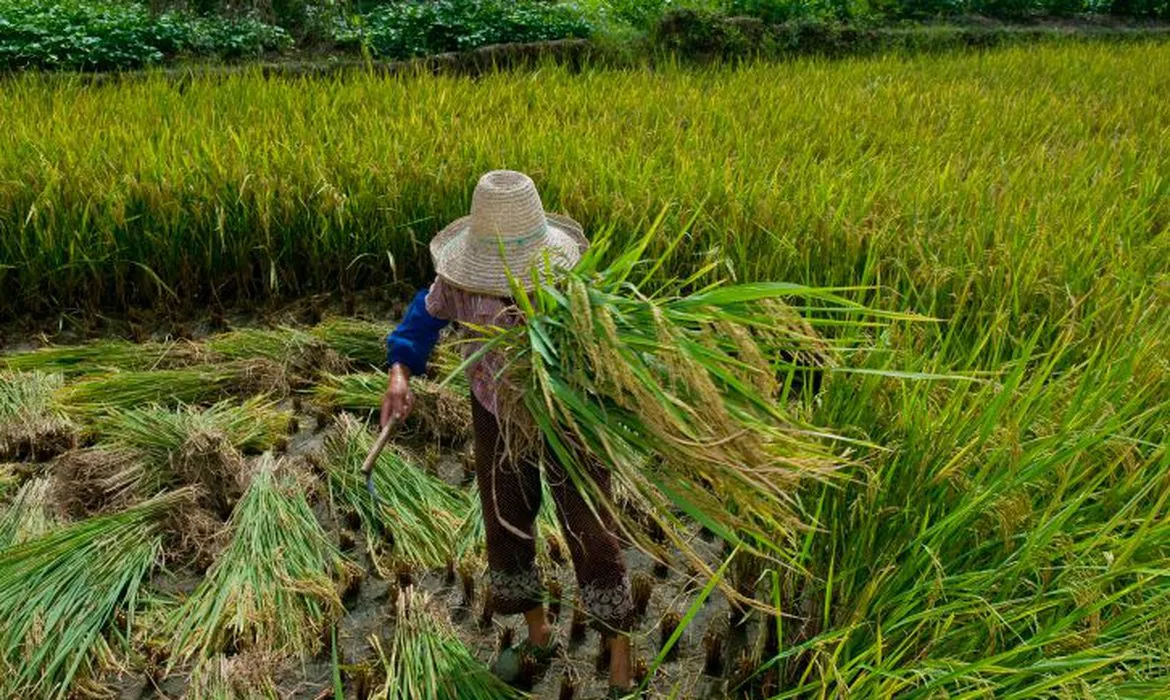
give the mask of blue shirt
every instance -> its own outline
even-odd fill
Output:
[[[386,360],[387,368],[400,363],[407,367],[413,375],[421,375],[425,373],[428,361],[438,340],[440,331],[448,325],[449,321],[432,317],[425,308],[428,290],[422,289],[417,292],[408,307],[401,322],[397,326],[386,338],[387,352]]]

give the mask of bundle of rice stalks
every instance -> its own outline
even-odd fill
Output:
[[[362,423],[344,415],[339,422],[339,430],[326,440],[324,465],[332,499],[357,514],[367,535],[367,545],[379,573],[385,576],[395,569],[393,565],[387,566],[377,554],[381,541],[393,544],[389,555],[393,564],[434,568],[445,565],[454,558],[456,533],[467,505],[455,490],[437,478],[415,467],[390,446],[382,452],[374,467],[373,476],[379,502],[374,502],[367,490],[360,469],[374,439]]]
[[[56,401],[68,414],[86,417],[98,416],[117,408],[132,408],[155,403],[172,406],[183,404],[207,404],[236,395],[247,396],[261,394],[280,396],[288,392],[287,377],[282,367],[272,361],[261,359],[237,361],[177,369],[145,371],[119,371],[86,379],[66,386],[56,392]]]
[[[52,499],[53,491],[53,483],[49,477],[38,477],[27,482],[19,489],[13,501],[0,516],[0,550],[40,537],[63,524],[63,519]]]
[[[256,652],[246,652],[230,656],[222,655],[201,662],[189,675],[185,696],[191,700],[237,700],[243,698],[281,698],[273,678],[281,670],[281,660],[270,655]]]
[[[229,524],[231,540],[201,583],[174,616],[172,623],[174,656],[171,663],[208,658],[226,650],[253,651],[285,657],[312,654],[320,648],[325,628],[342,609],[335,577],[343,579],[353,575],[353,569],[327,537],[306,500],[296,475],[266,452],[257,462],[247,491],[236,506]]]
[[[109,644],[102,633],[113,632],[116,619],[120,640],[130,636],[139,588],[153,567],[160,548],[159,521],[167,511],[191,496],[182,491],[161,496],[126,511],[80,522],[0,552],[0,646],[0,697],[63,698],[69,696],[72,683],[80,676],[91,677],[98,671],[102,658],[110,655]]]
[[[15,371],[37,371],[61,373],[71,376],[102,373],[111,370],[149,370],[175,368],[207,360],[198,345],[186,341],[152,342],[138,344],[120,340],[104,340],[77,346],[54,346],[0,356],[0,367]]]
[[[6,499],[9,493],[19,485],[20,481],[20,473],[16,464],[0,464],[0,500]]]
[[[521,698],[525,696],[501,681],[464,645],[442,611],[435,609],[430,596],[411,587],[403,590],[396,601],[396,625],[389,652],[385,651],[378,637],[371,637],[371,643],[376,649],[386,674],[386,683],[373,697],[379,700],[451,700]]]
[[[777,375],[811,352],[823,355],[830,344],[813,331],[819,325],[863,327],[876,314],[826,290],[780,283],[726,285],[716,282],[689,292],[714,269],[714,264],[685,280],[674,280],[652,288],[649,283],[668,256],[644,262],[640,257],[656,233],[652,231],[605,268],[601,264],[613,239],[603,235],[576,269],[526,295],[517,282],[515,294],[528,321],[524,327],[496,331],[483,350],[497,350],[513,360],[510,391],[518,393],[512,432],[516,450],[547,448],[566,468],[576,487],[596,504],[605,498],[584,467],[596,461],[607,466],[616,483],[646,505],[647,513],[694,566],[709,574],[710,570],[691,546],[684,513],[729,542],[770,543],[803,524],[790,495],[801,480],[825,478],[840,461],[840,449],[828,434],[795,418],[779,400]],[[628,535],[649,552],[666,552],[636,527],[627,527]]]
[[[229,360],[266,359],[283,367],[302,384],[306,383],[320,372],[340,373],[346,371],[348,362],[321,339],[313,334],[293,328],[284,327],[277,329],[265,329],[259,328],[237,330],[211,337],[205,343],[206,348],[216,356]]]
[[[54,397],[64,384],[63,375],[34,372],[0,372],[0,460],[35,460],[49,458],[71,447],[76,439],[76,428],[57,407]]]
[[[445,386],[424,378],[412,378],[411,383],[415,396],[415,405],[401,431],[404,436],[419,436],[442,444],[455,445],[465,443],[471,436],[470,404],[466,385]],[[346,375],[327,375],[314,389],[314,396],[323,404],[353,411],[378,411],[388,384],[385,373],[366,372]]]
[[[270,448],[283,438],[292,415],[262,398],[253,398],[241,404],[222,402],[203,409],[185,406],[173,411],[156,406],[134,409],[114,409],[97,423],[103,447],[132,451],[141,457],[126,465],[125,469],[107,476],[103,484],[109,492],[128,491],[151,493],[180,484],[196,484],[202,487],[202,499],[211,508],[226,517],[243,489],[243,461],[237,450],[260,451]]]
[[[357,365],[363,365],[376,368],[384,365],[386,354],[385,338],[390,328],[385,324],[344,317],[335,317],[324,321],[313,328],[310,333],[321,340],[339,355]]]

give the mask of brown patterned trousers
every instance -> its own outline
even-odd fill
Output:
[[[473,397],[472,402],[477,480],[484,517],[493,609],[500,614],[522,613],[543,604],[545,590],[536,559],[536,518],[542,503],[541,466],[531,461],[514,462],[507,457],[498,419]],[[574,567],[581,603],[595,627],[604,633],[630,631],[633,621],[633,608],[628,577],[613,514],[599,505],[595,512],[576,489],[560,465],[550,458],[545,464],[545,474]],[[610,488],[608,471],[600,469],[590,475],[607,494]]]

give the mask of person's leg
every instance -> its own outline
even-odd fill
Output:
[[[548,645],[549,631],[543,608],[543,585],[535,560],[535,519],[540,506],[541,492],[539,469],[530,464],[515,464],[506,458],[498,421],[494,415],[472,397],[472,412],[475,446],[476,478],[483,511],[493,610],[500,614],[524,614],[528,626],[530,642],[539,646]]]
[[[608,638],[610,647],[610,685],[627,690],[631,685],[631,653],[629,633],[633,623],[633,606],[629,582],[615,518],[608,509],[599,504],[595,513],[560,466],[551,460],[546,465],[546,473],[573,562],[582,604],[597,629]],[[591,470],[592,478],[609,498],[609,472],[598,467]]]

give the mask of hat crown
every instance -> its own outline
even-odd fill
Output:
[[[480,178],[474,191],[470,211],[469,234],[474,239],[485,241],[521,242],[526,239],[538,237],[546,231],[547,220],[540,196],[531,178],[522,173],[508,170],[489,171]]]

